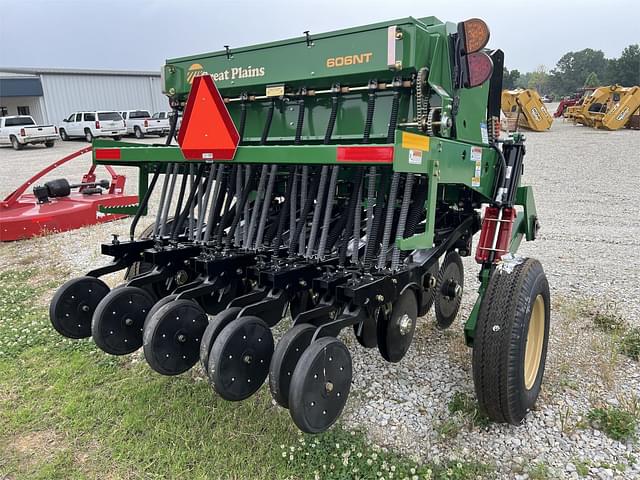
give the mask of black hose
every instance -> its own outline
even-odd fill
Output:
[[[359,202],[357,197],[357,193],[364,177],[364,172],[363,168],[357,168],[352,185],[353,189],[347,207],[347,215],[346,228],[343,229],[343,234],[339,249],[339,265],[344,266],[346,262],[348,242],[353,228],[356,208],[359,208]]]
[[[174,215],[174,219],[178,219],[180,215],[182,210],[182,206],[184,199],[184,195],[186,190],[186,186],[188,178],[186,168],[184,168],[182,179],[181,186],[178,197],[178,201],[175,210]],[[170,237],[174,241],[177,237],[177,226],[178,222],[176,221],[173,226]]]
[[[140,218],[143,212],[146,210],[150,197],[159,177],[160,172],[160,168],[156,167],[152,180],[140,204],[132,221],[130,228],[130,239],[132,242],[135,238],[135,231]]]
[[[232,167],[231,178],[227,181],[228,189],[225,204],[225,210],[216,231],[216,244],[221,244],[224,231],[231,219],[232,212],[237,214],[239,212],[236,208],[235,213],[231,208],[231,202],[235,194],[236,182],[236,175],[238,175],[238,166],[237,164]]]
[[[290,167],[289,174],[286,185],[285,200],[281,206],[281,210],[278,217],[278,224],[274,242],[272,244],[276,251],[280,247],[282,240],[282,236],[289,211],[291,200],[292,202],[291,193],[295,177],[296,167]]]
[[[230,226],[230,229],[225,242],[225,248],[227,249],[231,246],[231,241],[235,233],[235,231],[242,215],[241,214],[248,199],[249,195],[253,188],[254,179],[252,173],[253,175],[253,165],[250,165],[248,171],[249,182],[246,185],[239,202],[236,205],[236,213]],[[245,249],[249,247],[245,245]]]
[[[218,190],[217,195],[211,217],[212,238],[215,238],[216,234],[217,234],[217,229],[221,221],[222,214],[222,210],[224,203],[228,184],[227,165],[224,165],[218,168],[221,168],[221,175],[220,186]],[[212,230],[215,228],[216,230]]]
[[[166,146],[170,146],[175,135],[177,127],[178,119],[178,110],[179,109],[175,108],[173,110],[173,114],[170,119],[170,130],[166,140],[165,143]]]
[[[300,218],[295,231],[293,238],[290,242],[289,249],[289,254],[294,254],[299,240],[300,235],[306,223],[306,219],[317,194],[320,181],[320,175],[313,175],[313,181],[311,187],[308,192],[306,199],[300,214]]]
[[[205,165],[204,163],[200,165],[196,174],[196,177],[191,186],[191,189],[184,209],[181,213],[176,224],[175,235],[176,236],[172,236],[172,240],[176,240],[177,234],[181,229],[185,221],[191,210],[191,206],[194,202],[197,191],[202,188],[202,177],[204,173]]]

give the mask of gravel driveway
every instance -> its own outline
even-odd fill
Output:
[[[524,182],[533,185],[542,228],[538,241],[522,244],[520,254],[539,258],[548,274],[553,300],[551,341],[543,390],[537,407],[519,427],[500,425],[480,426],[449,413],[448,404],[457,392],[473,396],[470,351],[464,345],[461,327],[442,332],[434,328],[431,313],[420,322],[413,348],[400,364],[387,364],[375,350],[366,351],[345,335],[354,355],[354,392],[343,418],[348,426],[365,430],[373,441],[419,458],[477,460],[494,466],[501,478],[529,478],[538,464],[548,467],[550,478],[579,478],[578,468],[586,464],[589,478],[640,478],[640,450],[637,444],[612,440],[599,431],[585,425],[584,418],[589,409],[600,404],[627,406],[640,401],[640,364],[616,353],[612,336],[595,329],[587,309],[608,310],[622,316],[629,324],[640,326],[640,214],[640,132],[627,130],[613,132],[597,131],[556,120],[550,132],[528,134]],[[114,233],[126,234],[128,221],[119,222],[17,243],[0,245],[0,269],[9,268],[23,259],[44,258],[42,266],[57,272],[61,282],[103,261],[98,254],[99,243]],[[84,146],[83,142],[58,142],[53,149],[34,147],[18,152],[0,147],[0,196],[6,195],[37,169],[58,158]],[[466,258],[466,296],[458,327],[471,309],[475,296],[477,267],[472,258]],[[89,161],[66,167],[61,176],[79,180]],[[127,171],[129,188],[135,189],[135,171]],[[115,285],[120,277],[112,276],[108,281]],[[455,429],[443,434],[445,425]]]

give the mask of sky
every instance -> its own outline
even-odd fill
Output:
[[[244,0],[0,0],[0,67],[33,67],[135,70],[159,70],[165,59],[222,49],[223,45],[237,47],[299,36],[306,30],[317,33],[409,16],[418,17],[435,16],[442,20],[456,22],[478,16],[488,23],[491,33],[489,48],[501,48],[505,53],[505,66],[525,72],[542,65],[552,69],[564,53],[589,47],[602,50],[608,58],[619,56],[624,47],[640,41],[640,29],[637,22],[640,7],[637,0],[540,0],[534,1],[506,0],[324,0],[318,1]]]

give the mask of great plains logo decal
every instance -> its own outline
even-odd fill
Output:
[[[205,73],[202,65],[198,63],[193,63],[189,68],[187,72],[187,80],[189,84],[192,84],[195,77]]]
[[[203,66],[198,63],[194,63],[187,69],[187,80],[189,84],[193,84],[193,79],[197,76],[210,74],[216,82],[220,81],[241,79],[261,77],[265,76],[265,66],[259,66],[233,67],[223,71],[212,73],[205,71]]]

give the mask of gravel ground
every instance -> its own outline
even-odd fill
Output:
[[[442,332],[434,328],[431,314],[420,321],[412,349],[400,364],[387,364],[376,351],[360,349],[348,335],[344,338],[352,347],[355,375],[352,395],[343,418],[347,426],[365,430],[374,442],[422,459],[474,459],[494,466],[500,478],[534,478],[533,466],[541,462],[550,468],[548,478],[579,478],[578,467],[588,461],[590,478],[640,478],[640,449],[637,443],[614,441],[599,431],[585,426],[584,418],[590,408],[606,404],[631,408],[640,397],[640,364],[616,353],[612,336],[595,330],[584,308],[612,311],[622,316],[629,324],[640,326],[640,274],[638,268],[640,228],[636,206],[640,203],[640,131],[603,132],[556,121],[548,133],[528,133],[524,182],[534,186],[542,229],[538,241],[523,244],[519,253],[540,259],[546,271],[552,291],[552,327],[546,375],[538,405],[520,427],[493,424],[487,427],[474,425],[465,418],[450,415],[447,405],[457,392],[473,395],[470,351],[464,345],[461,327]],[[45,266],[63,281],[101,262],[97,246],[113,233],[126,234],[127,220],[33,240],[0,245],[0,268],[4,269],[33,258],[47,259]],[[19,152],[0,148],[0,197],[8,194],[39,167],[85,145],[80,142],[58,143],[53,150],[35,147]],[[475,299],[477,266],[471,258],[465,259],[466,293],[459,324],[467,316]],[[77,162],[63,173],[71,179],[79,178],[88,164]],[[457,426],[447,438],[441,433],[445,424]],[[130,189],[135,187],[134,172],[128,172]],[[107,279],[113,286],[119,282],[118,274]]]

